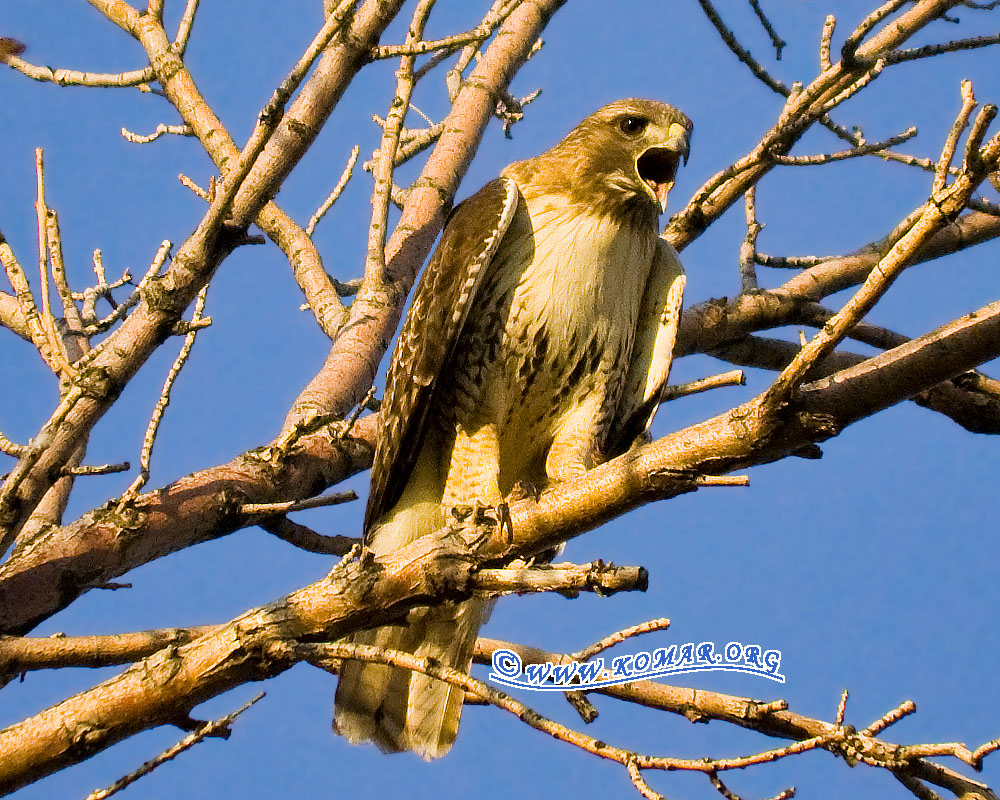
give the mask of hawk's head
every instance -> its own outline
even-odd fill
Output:
[[[586,118],[557,145],[541,156],[523,164],[533,166],[531,180],[547,191],[569,195],[574,202],[583,202],[606,212],[654,217],[665,210],[668,192],[673,184],[680,163],[687,160],[692,123],[685,115],[670,105],[653,100],[631,98],[613,102],[599,109]]]

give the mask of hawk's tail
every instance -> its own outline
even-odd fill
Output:
[[[342,666],[336,696],[334,729],[354,744],[370,740],[386,752],[412,750],[429,761],[447,753],[456,738],[464,699],[464,690],[422,674],[379,664],[347,661]],[[356,643],[409,652],[419,657],[435,658],[443,665],[464,672],[469,671],[478,630],[487,613],[487,600],[474,599],[457,603],[447,603],[432,608],[422,607],[411,610],[404,625],[391,625],[355,634],[351,640]]]
[[[344,661],[336,692],[334,729],[355,744],[371,740],[386,752],[412,750],[428,760],[445,755],[456,738],[464,697],[462,689],[408,670],[358,661]],[[490,604],[482,598],[412,609],[401,622],[354,634],[348,641],[434,658],[445,666],[468,673],[478,630],[485,621]],[[371,532],[369,545],[376,555],[392,552],[444,526],[440,480],[435,466],[436,452],[426,445],[399,501]]]

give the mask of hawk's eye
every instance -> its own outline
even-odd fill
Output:
[[[619,120],[618,126],[623,133],[630,136],[635,136],[643,133],[648,125],[648,120],[641,117],[631,116],[625,116]]]

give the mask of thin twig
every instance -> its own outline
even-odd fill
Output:
[[[746,385],[746,376],[742,370],[734,370],[728,372],[700,379],[683,384],[665,386],[660,396],[660,402],[669,402],[678,398],[695,394],[717,388],[732,386],[741,386]]]
[[[186,175],[182,173],[178,175],[178,179],[185,187],[189,189],[199,197],[207,202],[211,202],[211,197],[207,191],[202,188]]]
[[[671,623],[668,618],[659,618],[635,625],[613,633],[572,654],[572,659],[581,662],[587,661],[594,656],[630,638],[644,634],[668,629]]]
[[[750,478],[746,475],[732,475],[718,476],[702,475],[695,478],[695,484],[702,487],[715,486],[720,487],[724,486],[729,487],[745,487],[750,485]]]
[[[715,789],[727,800],[743,800],[740,796],[730,790],[721,780],[715,772],[708,773],[709,780]],[[794,786],[786,789],[768,799],[769,800],[789,800],[797,794]]]
[[[914,137],[918,132],[916,127],[911,127],[902,133],[880,142],[862,145],[845,150],[827,154],[820,154],[800,156],[793,156],[769,154],[768,158],[772,159],[776,164],[793,166],[798,165],[818,165],[869,155],[881,155],[883,150],[902,143]]]
[[[868,736],[875,736],[900,720],[916,711],[916,706],[911,700],[907,700],[894,709],[888,712],[863,730],[862,734]]]
[[[963,80],[961,86],[962,107],[948,134],[941,155],[936,165],[934,180],[932,186],[932,192],[940,192],[945,186],[949,168],[953,161],[959,138],[969,123],[969,119],[977,104],[973,92],[971,81]]]
[[[89,72],[36,65],[23,60],[16,53],[0,60],[29,78],[37,81],[54,83],[58,86],[79,86],[109,88],[117,88],[141,86],[155,79],[155,70],[150,67],[114,74]],[[13,41],[8,39],[0,39],[0,51],[3,43]]]
[[[819,51],[820,69],[824,72],[832,67],[830,55],[832,37],[834,33],[836,25],[836,19],[833,14],[826,16],[821,34],[821,39]]]
[[[355,406],[350,413],[344,420],[344,425],[339,434],[340,438],[347,437],[350,433],[364,409],[370,406],[375,397],[376,392],[376,388],[373,384],[368,390],[363,397]]]
[[[53,281],[60,299],[63,310],[64,331],[60,337],[66,350],[68,359],[71,363],[76,362],[90,351],[90,343],[85,331],[81,315],[76,306],[74,294],[69,286],[64,258],[58,214],[55,210],[48,208],[46,218],[47,242]]]
[[[318,222],[328,211],[340,196],[351,177],[359,154],[359,146],[355,145],[339,180],[331,192],[311,217],[305,229],[306,235],[312,235]]]
[[[258,522],[258,526],[264,530],[294,546],[309,552],[342,556],[347,554],[356,545],[361,546],[361,540],[354,537],[325,535],[317,532],[306,526],[291,520],[284,516],[272,516]]]
[[[393,172],[403,126],[415,83],[413,75],[415,55],[403,54],[400,59],[394,95],[383,128],[383,134],[379,151],[371,170],[375,182],[371,201],[372,213],[369,231],[365,271],[366,279],[381,286],[385,269],[385,247],[389,208],[393,185]],[[406,40],[408,46],[420,41],[427,19],[436,0],[419,0],[413,14]]]
[[[886,64],[885,59],[881,58],[876,61],[874,65],[864,73],[856,80],[832,98],[805,115],[805,119],[818,118],[823,114],[827,113],[843,103],[865,88],[880,75]]]
[[[80,326],[80,319],[75,304],[75,299],[68,283],[63,255],[61,234],[57,211],[48,208],[46,216],[47,241],[53,280],[63,308],[64,319],[67,323],[74,322],[78,331]]]
[[[93,254],[94,268],[98,282],[95,286],[89,287],[82,292],[73,294],[73,299],[82,301],[81,320],[85,326],[98,325],[96,307],[97,301],[101,298],[106,299],[114,312],[119,306],[113,295],[114,290],[132,282],[131,273],[126,269],[121,278],[108,284],[102,261],[101,249],[96,249]]]
[[[45,362],[54,373],[59,374],[60,364],[57,356],[51,349],[50,342],[41,319],[26,273],[6,241],[0,241],[0,261],[3,265],[16,297],[19,309],[27,327],[32,342]]]
[[[146,431],[140,456],[140,473],[122,496],[118,505],[119,512],[134,500],[149,478],[151,454],[163,415],[170,401],[170,396],[173,385],[189,356],[199,329],[195,328],[187,333],[179,353],[168,373]],[[197,295],[191,322],[201,321],[205,305],[208,288],[207,283]]]
[[[59,366],[58,375],[70,377],[73,373],[65,346],[57,331],[50,304],[48,267],[49,255],[47,221],[48,211],[45,198],[43,153],[41,148],[36,148],[35,153],[36,177],[36,210],[38,233],[39,268],[41,305],[40,318],[50,350]]]
[[[916,157],[912,155],[890,151],[885,151],[876,154],[885,161],[891,161],[905,165],[917,167],[925,171],[933,173],[937,168],[937,162],[929,158]],[[949,173],[956,176],[961,173],[959,168],[953,166],[948,168]]]
[[[741,280],[741,292],[745,294],[753,292],[759,289],[755,269],[755,255],[757,238],[763,227],[756,219],[755,199],[756,185],[751,185],[745,193],[745,217],[747,232],[741,245],[739,257],[739,269]]]
[[[731,51],[749,68],[752,74],[768,86],[774,91],[787,97],[790,91],[788,87],[779,80],[771,76],[763,67],[739,42],[733,33],[725,24],[709,0],[697,0],[706,16],[715,28]]]
[[[183,58],[193,28],[194,18],[198,8],[200,0],[187,0],[172,48],[175,54]]]
[[[436,142],[444,131],[444,124],[439,122],[431,125],[427,128],[418,130],[406,129],[400,141],[400,145],[397,151],[395,165],[399,166],[424,151]]]
[[[229,727],[235,719],[264,697],[266,693],[262,692],[251,700],[231,713],[219,719],[201,724],[197,729],[169,748],[165,750],[153,759],[146,762],[133,772],[119,779],[113,784],[104,789],[92,792],[85,800],[102,800],[115,794],[149,773],[159,766],[172,759],[209,737],[229,738],[230,732]]]
[[[993,104],[988,104],[983,106],[970,128],[966,141],[963,156],[962,170],[969,172],[978,170],[981,157],[980,150],[983,138],[990,125],[997,115],[998,111],[997,106]]]
[[[761,8],[758,0],[748,0],[751,6],[762,26],[768,35],[775,50],[775,56],[776,60],[780,61],[782,56],[782,50],[787,44],[777,33],[769,19]]]
[[[887,56],[887,62],[893,64],[911,60],[935,56],[943,53],[974,49],[994,45],[1000,43],[1000,35],[993,35],[967,38],[934,45],[928,45],[916,48],[892,51]]]
[[[846,707],[849,696],[849,690],[844,689],[841,696],[835,718],[835,724],[841,727],[844,723],[846,712]]]
[[[418,68],[414,72],[414,80],[418,82],[431,71],[439,66],[461,47],[457,45],[453,48],[448,48],[437,51],[426,61]]]
[[[154,256],[148,269],[133,291],[127,299],[115,307],[112,313],[106,317],[86,326],[84,331],[89,335],[105,331],[125,316],[141,299],[141,292],[152,278],[157,275],[165,263],[173,245],[170,240],[163,240]],[[122,284],[130,281],[130,276],[126,272],[126,277],[122,279]],[[91,353],[95,354],[99,352],[100,347],[94,349]]]
[[[29,449],[27,446],[16,444],[1,433],[0,434],[0,452],[18,459],[23,456]]]
[[[488,27],[482,24],[478,28],[438,40],[408,41],[404,44],[380,46],[373,49],[370,57],[374,60],[385,59],[401,56],[416,56],[443,49],[452,50],[471,43],[484,41],[493,31]]]
[[[156,126],[153,133],[146,135],[137,134],[122,127],[120,133],[127,141],[138,144],[144,144],[152,142],[164,135],[169,134],[183,136],[195,136],[192,126],[186,124],[176,125],[168,125],[161,123]]]
[[[538,88],[524,96],[517,98],[505,91],[500,93],[495,114],[502,122],[502,128],[506,138],[512,138],[511,131],[512,126],[524,117],[524,107],[537,99],[542,94],[542,89]]]
[[[901,747],[901,754],[904,759],[919,758],[931,758],[945,756],[955,757],[969,766],[973,766],[973,755],[963,743],[957,742],[947,742],[930,744],[908,745]]]
[[[656,792],[645,782],[637,765],[634,759],[629,759],[625,765],[628,773],[634,785],[642,797],[646,798],[646,800],[666,800],[665,796]]]
[[[357,499],[357,494],[352,490],[320,496],[298,501],[287,501],[271,503],[249,503],[241,505],[238,509],[238,513],[249,516],[287,514],[297,511],[343,504]]]
[[[78,465],[64,469],[64,474],[79,476],[88,476],[112,474],[127,471],[131,468],[129,462],[116,463],[99,465]]]
[[[975,763],[981,765],[982,761],[984,757],[996,751],[1000,750],[1000,737],[983,744],[972,753],[972,758]]]
[[[569,704],[578,714],[586,724],[592,723],[599,715],[597,708],[591,703],[584,692],[580,691],[566,691],[563,695]]]
[[[810,268],[835,259],[842,258],[841,256],[772,256],[758,251],[755,255],[755,259],[759,265],[775,268],[803,269]]]

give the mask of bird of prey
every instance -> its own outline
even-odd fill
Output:
[[[658,234],[658,222],[681,160],[687,158],[691,121],[674,107],[654,100],[626,99],[599,108],[543,155],[507,166],[501,176],[455,208],[419,283],[391,361],[382,408],[365,522],[365,545],[379,556],[444,527],[450,514],[500,507],[515,485],[525,481],[539,490],[582,475],[594,465],[625,450],[648,426],[669,370],[685,277],[675,252]],[[430,760],[447,753],[456,737],[464,691],[413,671],[348,660],[339,675],[334,728],[354,743],[371,740],[388,752],[411,750]],[[400,622],[353,635],[353,642],[409,652],[468,672],[478,629],[487,615],[488,601],[474,599],[414,609]]]

